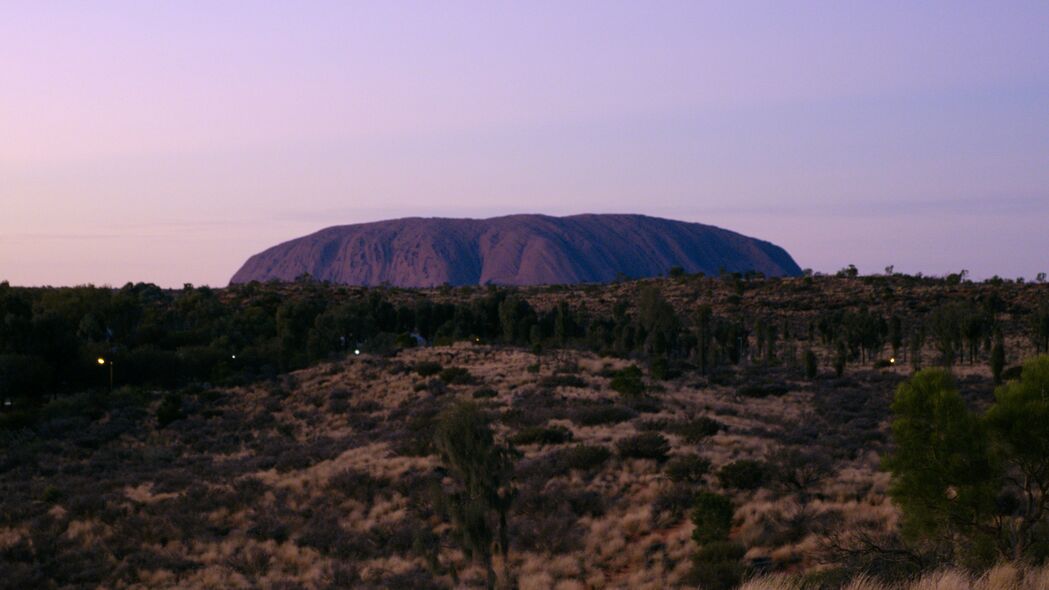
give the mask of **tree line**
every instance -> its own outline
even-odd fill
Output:
[[[732,291],[728,305],[715,306],[700,295],[694,304],[675,307],[664,295],[666,284],[648,282],[604,309],[585,298],[561,299],[543,310],[535,307],[524,290],[491,286],[466,289],[461,297],[438,297],[429,292],[381,288],[349,288],[306,280],[289,285],[252,283],[220,289],[191,286],[169,291],[144,282],[120,287],[19,288],[0,282],[0,397],[31,405],[64,393],[104,387],[108,378],[98,359],[109,363],[118,384],[173,387],[192,382],[233,383],[268,377],[356,351],[381,354],[420,344],[442,344],[465,340],[530,347],[537,352],[565,346],[639,359],[655,378],[667,378],[687,369],[707,373],[742,363],[786,364],[815,374],[824,365],[840,373],[848,363],[909,362],[916,370],[928,363],[990,362],[998,377],[1004,370],[1003,301],[994,294],[970,299],[949,299],[925,312],[888,313],[860,303],[850,308],[797,313],[768,306],[752,310],[739,303],[753,277],[725,276]],[[1020,322],[1036,352],[1049,352],[1049,301],[1047,297]]]

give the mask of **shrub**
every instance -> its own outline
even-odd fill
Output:
[[[621,457],[628,458],[653,459],[660,462],[665,461],[670,448],[669,443],[664,436],[656,432],[646,432],[620,440],[616,443]]]
[[[638,413],[656,413],[662,410],[662,403],[656,398],[648,396],[639,396],[637,397],[633,397],[626,400],[626,405],[631,409]]]
[[[373,502],[375,497],[392,484],[389,480],[374,477],[368,472],[351,468],[343,471],[331,477],[328,483],[329,489],[341,495],[369,505]]]
[[[498,395],[495,389],[487,387],[477,389],[473,393],[473,397],[476,399],[488,399],[496,397]]]
[[[781,396],[789,392],[789,387],[782,384],[748,384],[737,389],[737,394],[742,397],[761,398],[772,396]]]
[[[515,445],[528,445],[532,444],[549,445],[563,444],[572,440],[572,432],[561,426],[554,426],[552,427],[534,427],[523,429],[510,438],[510,442]]]
[[[426,377],[434,376],[441,372],[444,369],[440,363],[432,361],[422,361],[415,364],[414,368],[415,372],[421,376]]]
[[[1002,373],[1001,377],[1002,381],[1009,381],[1018,380],[1022,377],[1023,366],[1013,366],[1005,369]]]
[[[606,448],[602,446],[578,445],[560,452],[557,459],[560,468],[567,470],[579,470],[588,471],[602,466],[611,456],[611,452]]]
[[[441,395],[447,392],[447,386],[445,382],[438,378],[432,379],[423,382],[417,383],[413,386],[413,390],[417,392],[426,391],[435,396]]]
[[[637,413],[629,408],[613,405],[606,405],[579,409],[572,417],[573,422],[585,426],[591,426],[620,423],[630,420],[636,417]]]
[[[258,514],[247,531],[248,535],[256,540],[263,541],[271,539],[279,543],[285,542],[289,537],[289,527],[276,516],[268,511]]]
[[[439,375],[441,380],[448,384],[455,385],[467,385],[474,382],[474,378],[466,368],[460,367],[451,367],[441,370]]]
[[[577,375],[567,374],[558,374],[545,377],[541,380],[540,385],[547,387],[574,387],[583,388],[588,385],[586,381]]]
[[[168,393],[162,400],[158,407],[156,416],[157,418],[158,427],[163,428],[175,421],[186,417],[182,410],[182,399],[180,395],[176,393]]]
[[[636,366],[632,365],[613,374],[610,385],[612,389],[625,396],[637,396],[644,392],[645,388],[641,369]]]
[[[694,491],[691,485],[676,484],[661,492],[655,500],[652,507],[653,519],[653,525],[660,528],[670,527],[680,522],[692,506],[694,499]]]
[[[810,349],[806,349],[804,353],[804,359],[805,375],[807,379],[812,380],[818,376],[818,359],[814,351]]]
[[[751,460],[738,460],[722,467],[718,473],[718,478],[722,486],[729,489],[748,490],[753,490],[762,486],[767,478],[767,466],[762,462]]]
[[[710,468],[710,461],[693,454],[679,456],[672,459],[667,464],[665,470],[667,477],[672,481],[678,483],[700,483]]]
[[[744,572],[741,560],[747,551],[741,544],[725,541],[717,541],[702,546],[693,557],[693,568],[689,575],[689,582],[707,590],[730,590],[739,586]]]
[[[731,529],[731,525],[734,512],[734,506],[731,500],[726,496],[707,491],[703,491],[696,495],[691,516],[695,528],[692,536],[694,541],[701,545],[726,540]]]
[[[650,366],[650,375],[653,379],[661,381],[671,378],[671,371],[668,359],[664,356],[660,356],[651,361]]]
[[[717,433],[724,427],[721,423],[711,418],[705,417],[695,419],[684,422],[671,425],[669,431],[680,436],[689,444],[697,444],[704,439]]]

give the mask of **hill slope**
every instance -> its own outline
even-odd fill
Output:
[[[491,283],[512,285],[608,282],[621,274],[634,278],[662,275],[675,265],[689,272],[758,271],[770,276],[799,275],[801,270],[788,253],[776,245],[712,226],[636,215],[587,215],[560,217],[517,215],[485,219],[409,218],[327,228],[316,233],[277,245],[251,257],[231,279],[231,283],[274,280],[290,281],[306,272],[316,279],[344,284],[419,287]]]

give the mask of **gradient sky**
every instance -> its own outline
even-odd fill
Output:
[[[129,281],[223,285],[245,259],[262,248],[332,225],[406,216],[488,216],[512,213],[634,212],[715,224],[785,246],[802,266],[830,273],[852,262],[867,274],[891,264],[901,271],[940,274],[967,269],[975,276],[1028,276],[1049,270],[1049,1],[1029,2],[573,2],[559,1],[497,2],[82,2],[5,0],[0,6],[0,278],[22,285],[120,284]]]

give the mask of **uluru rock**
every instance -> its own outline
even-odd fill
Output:
[[[231,279],[231,283],[277,280],[289,282],[306,273],[318,280],[355,285],[389,285],[407,287],[484,284],[520,285],[607,282],[622,276],[637,278],[663,275],[676,265],[691,273],[705,273],[757,271],[769,276],[794,276],[802,272],[788,252],[774,244],[713,226],[637,215],[619,214],[586,214],[573,216],[515,215],[485,219],[409,218],[332,227],[272,247],[251,257]]]

